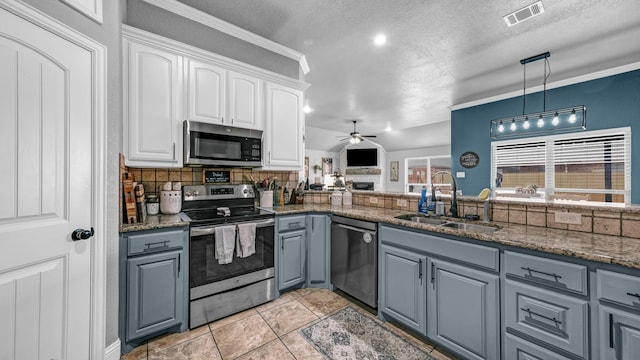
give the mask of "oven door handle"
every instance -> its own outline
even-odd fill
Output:
[[[236,225],[243,223],[250,223],[248,222],[240,222],[238,223],[228,223],[211,226],[191,228],[190,233],[191,236],[200,236],[213,234],[215,232],[215,228],[222,226]],[[260,222],[256,222],[256,228],[261,228],[275,225],[275,219],[268,219]]]

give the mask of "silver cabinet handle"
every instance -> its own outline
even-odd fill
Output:
[[[556,280],[561,278],[563,277],[554,273],[550,273],[536,270],[528,267],[521,267],[521,269],[526,271],[530,273],[536,273],[552,277],[554,277]]]
[[[528,308],[521,308],[519,309],[528,313],[530,317],[535,316],[548,320],[553,321],[556,326],[562,324],[562,321],[558,320],[554,317],[545,316],[545,315],[538,313],[537,313],[533,311]]]
[[[422,285],[422,276],[423,278],[422,269],[422,259],[419,259],[419,274],[418,274],[420,281],[420,285]]]
[[[175,141],[172,145],[172,154],[173,152],[172,159],[175,160],[176,158],[176,146]]]

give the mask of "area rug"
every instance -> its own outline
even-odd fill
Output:
[[[435,360],[435,359],[397,335],[383,327],[374,320],[360,313],[351,307],[347,307],[318,322],[300,330],[300,334],[322,354],[328,359],[335,360],[351,359],[392,360]]]

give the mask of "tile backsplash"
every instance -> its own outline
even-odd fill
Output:
[[[157,193],[162,189],[162,185],[168,181],[179,181],[184,185],[199,185],[203,184],[203,168],[178,168],[174,169],[160,168],[134,168],[132,167],[125,170],[134,176],[135,181],[144,185],[145,192],[150,193]],[[219,168],[231,171],[231,183],[235,184],[259,182],[266,178],[271,179],[277,177],[278,183],[285,186],[289,189],[294,188],[298,182],[298,171],[266,171],[243,168]]]

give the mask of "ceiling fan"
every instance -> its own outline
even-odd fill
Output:
[[[357,120],[352,120],[354,129],[348,136],[341,139],[340,138],[340,142],[348,139],[351,144],[355,144],[359,143],[367,138],[375,138],[378,136],[374,135],[361,135],[356,129],[356,124]]]

